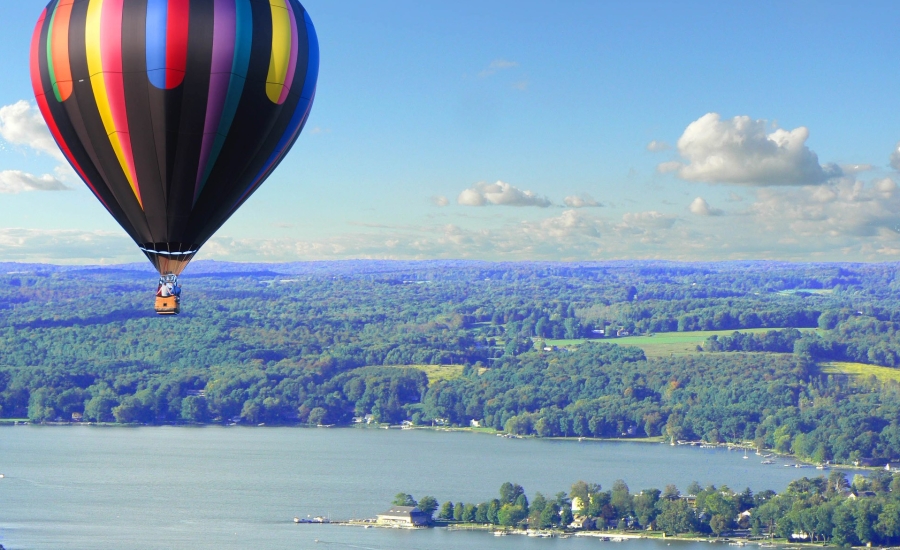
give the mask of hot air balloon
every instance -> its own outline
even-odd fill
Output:
[[[180,289],[177,278],[205,242],[238,209],[278,166],[302,131],[315,97],[319,61],[318,40],[308,13],[297,0],[51,0],[39,18],[31,43],[31,76],[37,104],[63,154],[87,186],[160,272],[155,310],[162,315],[180,312]]]

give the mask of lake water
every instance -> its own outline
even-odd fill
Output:
[[[536,490],[548,495],[567,490],[577,480],[601,483],[607,489],[615,479],[625,479],[632,491],[674,483],[683,489],[692,481],[742,488],[782,490],[792,479],[821,472],[761,464],[759,457],[726,450],[641,443],[591,442],[509,439],[480,434],[413,430],[204,427],[142,427],[138,428],[17,426],[0,428],[0,543],[10,550],[235,549],[358,548],[376,550],[550,548],[578,550],[600,544],[596,539],[532,539],[447,531],[442,529],[410,531],[293,524],[293,516],[328,515],[337,519],[371,517],[387,508],[396,492],[435,496],[439,500],[482,502],[495,497],[503,481],[520,483],[531,498]],[[631,550],[660,550],[665,544],[654,540],[623,543]]]

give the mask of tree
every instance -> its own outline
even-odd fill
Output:
[[[555,502],[549,502],[542,510],[539,517],[539,524],[540,528],[545,529],[559,524],[560,520],[559,507]]]
[[[709,526],[712,531],[717,537],[721,535],[724,531],[728,529],[730,520],[720,515],[713,515],[710,519]]]
[[[464,517],[465,507],[464,503],[458,502],[453,508],[453,519],[457,521],[463,521]]]
[[[201,423],[208,420],[209,413],[207,403],[205,397],[193,396],[187,396],[182,401],[180,416],[184,420],[188,422]]]
[[[611,498],[610,503],[613,507],[617,516],[621,518],[630,515],[633,509],[632,500],[627,484],[620,479],[615,481],[611,490]]]
[[[438,502],[434,497],[428,496],[424,496],[419,499],[417,505],[420,510],[424,513],[431,517],[438,507]]]
[[[444,520],[454,520],[454,506],[451,501],[447,501],[442,505],[439,513],[437,518]]]
[[[524,494],[524,489],[519,484],[513,484],[509,482],[504,482],[500,488],[500,500],[502,504],[513,504],[519,496]]]
[[[112,409],[118,405],[118,401],[113,393],[109,390],[100,392],[85,403],[85,406],[83,415],[85,420],[96,422],[113,422],[115,419],[112,413]]]
[[[659,501],[660,511],[656,519],[658,528],[669,534],[674,534],[690,532],[694,530],[696,518],[693,508],[683,499],[671,500],[664,499]]]
[[[654,520],[658,512],[657,504],[660,498],[660,491],[656,489],[643,490],[640,494],[633,496],[634,512],[639,524],[644,527],[649,527]]]
[[[498,518],[499,524],[508,527],[514,527],[527,517],[527,511],[522,506],[507,504],[501,506],[498,512]]]
[[[402,493],[403,492],[396,494],[392,502],[392,505],[399,506],[409,506],[413,507],[418,505],[416,501],[410,494]]]

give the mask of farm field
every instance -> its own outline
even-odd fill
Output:
[[[452,380],[461,376],[464,368],[464,365],[391,365],[388,367],[397,368],[413,368],[426,373],[430,384],[443,380]]]
[[[735,332],[750,333],[763,333],[773,330],[783,330],[781,329],[761,328],[759,329],[743,329],[739,331],[731,330],[658,333],[652,335],[632,336],[599,340],[604,342],[613,343],[622,346],[635,346],[643,349],[648,358],[663,357],[693,354],[698,353],[697,346],[702,344],[707,338],[714,335],[721,336],[731,335]],[[545,344],[567,347],[576,346],[585,342],[598,340],[556,340],[548,339]],[[805,332],[817,329],[798,329]]]
[[[900,382],[900,369],[879,366],[860,363],[846,362],[827,362],[819,365],[820,371],[827,374],[843,374],[858,377],[864,377],[873,376],[882,382],[890,380]]]

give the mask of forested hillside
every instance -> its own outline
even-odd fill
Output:
[[[197,261],[184,276],[184,313],[176,318],[157,317],[151,310],[156,277],[142,266],[82,268],[0,263],[0,416],[45,421],[114,421],[126,423],[213,422],[339,424],[370,413],[379,421],[467,424],[472,420],[515,433],[548,436],[628,437],[650,435],[718,441],[747,441],[821,460],[900,457],[899,391],[895,382],[825,373],[819,366],[826,361],[848,361],[888,367],[900,366],[900,280],[896,264],[832,264],[612,262],[599,264],[356,261],[350,262],[247,265]],[[728,331],[701,339],[697,348],[675,354],[649,353],[666,332]],[[639,347],[616,345],[618,336],[646,335]],[[461,365],[441,377],[421,365]]]

